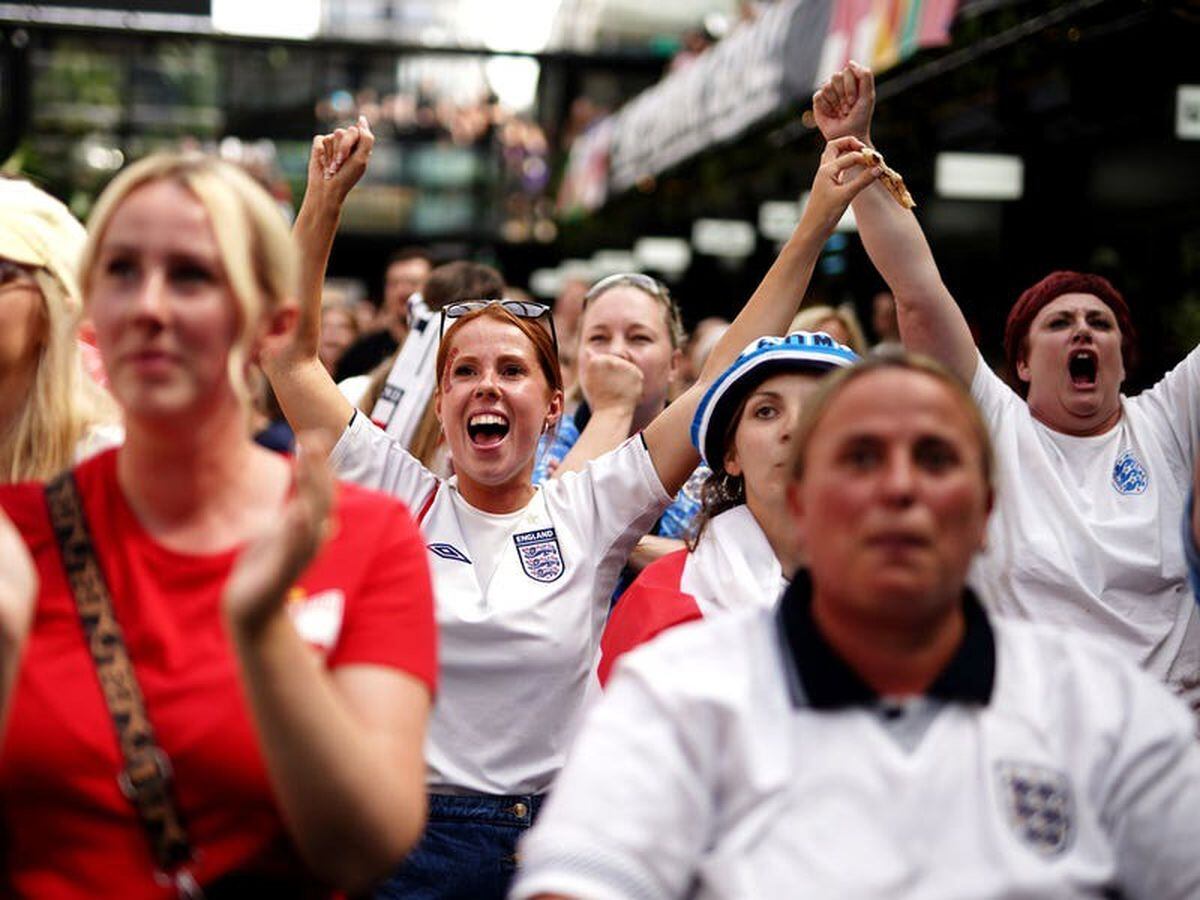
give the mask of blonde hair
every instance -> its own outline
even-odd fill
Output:
[[[121,172],[102,193],[88,222],[88,234],[80,269],[84,298],[88,296],[100,244],[106,229],[119,206],[138,188],[159,181],[170,181],[189,191],[205,209],[237,311],[238,328],[229,360],[229,379],[239,400],[248,408],[252,399],[245,374],[256,324],[287,298],[294,296],[298,279],[298,259],[289,230],[275,201],[250,175],[232,165],[215,158],[193,153],[157,153],[138,161]]]
[[[118,422],[117,408],[105,390],[83,372],[77,338],[79,302],[49,270],[40,267],[32,272],[41,296],[41,317],[44,328],[44,338],[34,369],[32,383],[20,410],[0,435],[0,483],[47,479],[74,463],[77,448],[94,426]]]
[[[788,331],[821,331],[820,325],[830,319],[835,319],[844,327],[849,337],[848,346],[860,356],[864,356],[869,349],[864,333],[856,315],[851,307],[844,305],[836,308],[828,305],[818,305],[801,310],[793,319]]]
[[[654,277],[637,272],[613,274],[602,278],[590,287],[583,298],[579,320],[579,339],[582,340],[583,329],[582,324],[591,303],[610,290],[619,287],[633,287],[654,300],[661,308],[672,349],[679,349],[687,343],[687,334],[682,323],[682,316],[679,308],[666,285]]]

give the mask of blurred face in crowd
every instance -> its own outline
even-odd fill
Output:
[[[982,546],[991,497],[982,438],[962,399],[931,374],[911,370],[881,369],[854,378],[832,396],[808,439],[801,476],[789,487],[789,499],[814,582],[814,614],[822,604],[842,620],[907,627],[915,623],[939,622],[956,608],[971,559]]]
[[[824,332],[838,342],[845,345],[850,346],[854,343],[852,335],[840,318],[836,317],[830,317],[817,324],[816,330]]]
[[[728,321],[715,317],[709,317],[698,322],[692,331],[689,339],[685,361],[686,372],[684,374],[688,384],[694,383],[698,378],[711,352],[730,325]]]
[[[747,506],[766,533],[781,560],[794,558],[795,552],[787,510],[787,489],[791,479],[792,439],[804,402],[816,390],[820,377],[817,373],[781,373],[767,379],[750,393],[743,404],[732,440],[724,461],[724,468],[730,475],[743,477]]]
[[[562,412],[562,393],[551,388],[530,338],[516,326],[486,315],[462,322],[445,339],[450,342],[435,404],[461,485],[468,481],[485,488],[528,488],[538,441]]]
[[[348,309],[340,307],[328,307],[322,311],[320,339],[318,353],[320,361],[327,370],[332,372],[346,349],[355,339],[357,332],[356,324],[352,314]]]
[[[16,371],[32,371],[37,362],[40,350],[45,340],[46,326],[43,297],[30,269],[0,257],[0,376]]]
[[[1034,416],[1051,428],[1069,434],[1084,435],[1101,433],[1112,427],[1120,415],[1119,391],[1125,377],[1121,346],[1122,336],[1115,315],[1105,303],[1091,294],[1074,293],[1060,296],[1042,308],[1032,322],[1017,363],[1017,376],[1029,385],[1027,401]]]
[[[385,274],[383,313],[402,322],[407,320],[407,302],[412,293],[421,289],[431,270],[429,262],[420,257],[391,263]]]
[[[228,374],[230,354],[238,332],[237,308],[207,213],[201,203],[188,189],[173,181],[157,179],[134,189],[117,207],[99,241],[94,267],[89,278],[89,308],[113,392],[130,417],[168,418],[184,413],[193,415],[217,400],[235,397]]]
[[[579,366],[586,367],[588,355],[611,353],[636,364],[643,374],[643,394],[634,415],[634,431],[642,428],[664,409],[672,381],[676,376],[683,354],[672,345],[666,310],[661,302],[633,285],[619,285],[605,291],[590,301],[583,313],[581,325]]]
[[[566,343],[577,331],[585,297],[589,286],[586,282],[572,277],[565,283],[555,300],[553,306],[553,313],[555,320],[556,328],[562,342]]]

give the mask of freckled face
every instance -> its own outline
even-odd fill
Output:
[[[460,479],[465,477],[484,486],[504,486],[521,479],[529,483],[537,445],[543,431],[561,415],[562,395],[549,386],[539,364],[536,351],[529,339],[515,326],[484,316],[466,322],[454,331],[435,406]]]

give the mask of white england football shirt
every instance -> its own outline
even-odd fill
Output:
[[[629,553],[670,502],[639,434],[582,470],[543,484],[520,515],[491,516],[470,506],[457,492],[454,479],[441,482],[364,416],[356,415],[333,450],[330,461],[340,477],[396,495],[409,504],[427,542],[436,600],[439,646],[438,690],[427,742],[428,787],[435,792],[518,794],[545,792],[559,771],[588,695],[610,597]],[[501,552],[476,559],[472,547],[499,546]]]
[[[701,614],[707,616],[727,611],[751,607],[760,608],[773,606],[786,583],[781,564],[761,527],[748,507],[744,504],[725,511],[709,520],[696,546],[686,559],[679,583],[679,591],[693,597]]]
[[[971,600],[963,647],[924,697],[899,701],[876,698],[823,641],[807,612],[806,576],[800,575],[777,611],[746,611],[679,627],[623,657],[602,701],[592,710],[538,823],[521,844],[522,871],[511,896],[520,900],[548,893],[595,900],[871,898],[881,900],[1121,897],[1172,900],[1200,897],[1200,753],[1186,709],[1157,683],[1117,653],[1089,638],[1016,621],[993,621]]]
[[[1095,437],[1076,437],[1053,431],[1034,419],[1025,403],[979,359],[971,390],[987,422],[995,447],[997,466],[997,504],[989,523],[986,551],[977,558],[969,581],[996,613],[1089,632],[1111,643],[1163,681],[1200,712],[1200,616],[1187,584],[1187,570],[1178,528],[1191,482],[1200,426],[1200,351],[1195,350],[1151,389],[1122,401],[1122,416],[1115,428]]]

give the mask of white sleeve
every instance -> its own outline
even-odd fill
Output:
[[[647,533],[673,499],[663,487],[641,435],[637,434],[618,447],[589,462],[583,470],[564,474],[543,484],[542,488],[559,515],[571,516],[586,546],[597,548],[597,563],[603,565],[605,560],[619,558],[621,566],[639,538]]]
[[[1193,730],[1196,724],[1184,705],[1151,677],[1129,665],[1124,680],[1125,721],[1120,740],[1114,745],[1104,781],[1103,822],[1110,832],[1117,863],[1121,896],[1159,900],[1182,900],[1200,897],[1200,747]]]
[[[994,434],[1001,419],[1015,402],[1022,402],[1019,396],[993,371],[984,358],[977,350],[977,362],[976,369],[969,388],[972,397],[978,406],[987,424]]]
[[[1162,439],[1177,453],[1190,478],[1190,469],[1196,455],[1197,441],[1200,436],[1200,346],[1198,346],[1151,388],[1128,401],[1150,418]]]
[[[330,464],[338,478],[387,493],[400,499],[416,511],[439,483],[439,479],[423,466],[402,447],[357,410],[330,453]]]
[[[653,668],[638,665],[646,660],[644,650],[624,658],[602,699],[588,717],[537,823],[520,844],[521,867],[510,899],[530,898],[545,893],[597,900],[650,900],[684,896],[698,869],[715,818],[716,780],[720,756],[718,716],[712,711],[656,688]]]

